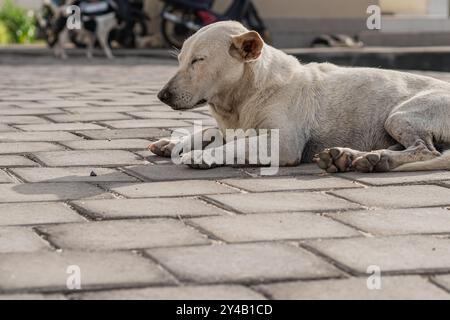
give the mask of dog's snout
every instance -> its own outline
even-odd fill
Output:
[[[173,95],[170,90],[166,89],[164,89],[160,91],[157,96],[159,100],[166,104],[169,103],[172,99]]]

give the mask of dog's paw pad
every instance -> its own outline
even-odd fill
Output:
[[[352,155],[344,150],[340,148],[333,148],[329,149],[326,149],[318,154],[313,158],[313,161],[316,162],[319,167],[329,173],[343,172],[350,171],[352,164]]]
[[[373,152],[372,153],[368,153],[355,159],[352,164],[356,171],[365,173],[374,172],[384,172],[389,171],[389,164],[386,157],[382,157],[379,153]]]

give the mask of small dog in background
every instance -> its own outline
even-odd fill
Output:
[[[63,26],[57,36],[58,38],[54,47],[54,52],[56,56],[67,60],[65,46],[69,39],[69,32],[73,32],[77,33],[76,37],[86,44],[87,50],[86,56],[90,59],[93,57],[93,52],[97,39],[106,56],[110,59],[114,59],[108,40],[109,33],[118,26],[118,21],[116,17],[115,4],[113,1],[107,1],[89,0],[79,1],[69,1],[65,5],[58,7],[55,11],[58,16],[58,24]],[[81,12],[81,29],[77,30],[69,30],[66,26],[68,16],[65,8],[70,5],[75,5],[79,7]]]

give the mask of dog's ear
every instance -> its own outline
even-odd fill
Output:
[[[243,60],[246,62],[251,61],[258,59],[261,55],[262,49],[264,45],[264,42],[260,35],[255,31],[250,31],[240,35],[232,36],[232,42],[229,51],[232,56],[238,59]]]

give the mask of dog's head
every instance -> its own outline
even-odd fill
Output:
[[[179,63],[179,69],[177,73],[158,94],[159,99],[176,110],[185,110],[203,106],[215,96],[235,86],[242,77],[244,72],[245,64],[256,60],[260,57],[264,44],[263,40],[257,32],[248,30],[238,22],[226,21],[228,22],[219,22],[205,27],[186,40],[178,57]]]

